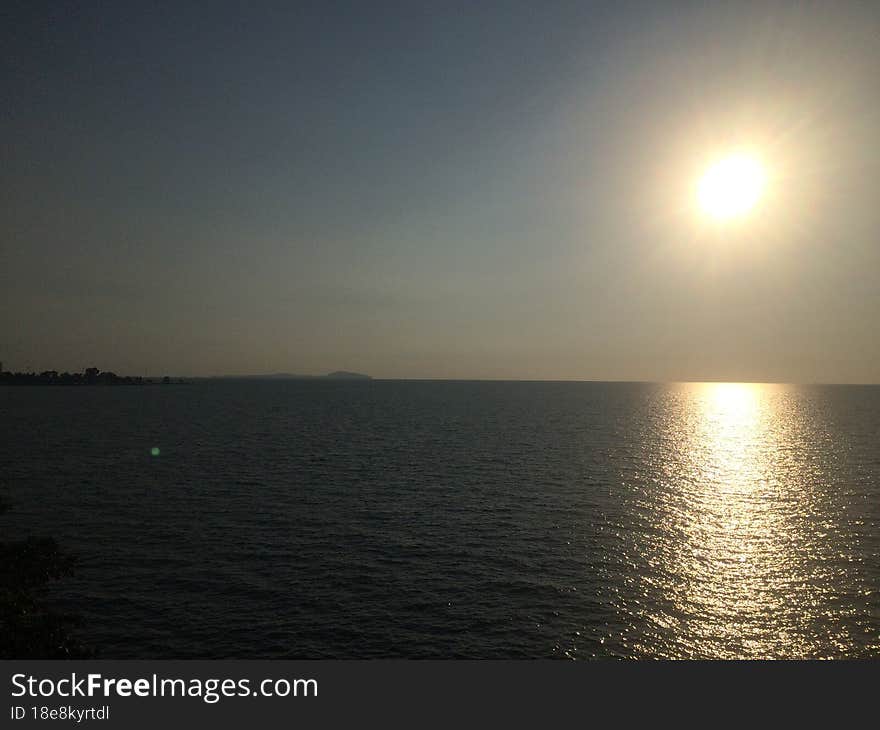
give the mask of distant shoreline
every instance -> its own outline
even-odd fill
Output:
[[[106,386],[169,385],[180,385],[191,384],[197,381],[230,380],[322,380],[367,381],[372,380],[372,376],[348,371],[336,371],[323,375],[304,375],[283,373],[262,375],[234,375],[191,377],[161,377],[119,376],[111,372],[103,372],[96,368],[90,368],[81,373],[60,372],[53,370],[38,373],[0,372],[0,386],[37,387]]]
[[[96,368],[90,368],[83,372],[70,373],[51,370],[38,373],[0,372],[0,386],[19,387],[70,387],[93,386],[132,386],[155,385],[176,385],[187,384],[186,380],[167,376],[156,378],[150,378],[138,376],[119,376],[112,372],[103,372]]]

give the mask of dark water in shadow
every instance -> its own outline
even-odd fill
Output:
[[[83,634],[106,658],[191,657],[878,657],[880,649],[880,387],[828,387],[561,383],[244,381],[169,387],[0,388],[0,483],[15,506],[1,521],[7,534],[51,534],[81,558],[77,575],[58,585],[56,599],[84,618]]]

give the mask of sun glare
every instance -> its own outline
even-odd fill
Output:
[[[762,195],[766,182],[766,174],[760,162],[754,158],[743,154],[737,154],[725,158],[715,163],[704,174],[697,185],[697,198],[701,209],[707,214],[719,220],[726,220],[740,217],[753,209]]]

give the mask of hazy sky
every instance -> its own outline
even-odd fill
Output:
[[[880,3],[772,3],[402,2],[227,3],[129,2],[6,2],[0,8],[2,165],[0,173],[0,359],[8,369],[81,369],[91,365],[125,374],[312,373],[349,368],[382,377],[880,382]],[[760,156],[769,177],[766,195],[752,214],[727,226],[709,220],[693,206],[693,187],[703,168],[727,150],[745,146]]]

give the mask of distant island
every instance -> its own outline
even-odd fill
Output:
[[[110,386],[127,385],[179,384],[185,382],[181,379],[172,380],[169,376],[154,379],[137,376],[121,376],[109,371],[103,371],[93,367],[81,372],[59,372],[55,370],[49,370],[38,373],[30,372],[26,373],[18,372],[0,371],[0,385],[15,386],[62,386],[105,385]]]
[[[371,376],[361,373],[346,371],[334,371],[324,375],[297,374],[291,373],[278,373],[255,375],[230,375],[212,376],[212,379],[245,379],[256,380],[279,379],[308,379],[312,380],[316,379],[353,380],[372,380]]]

